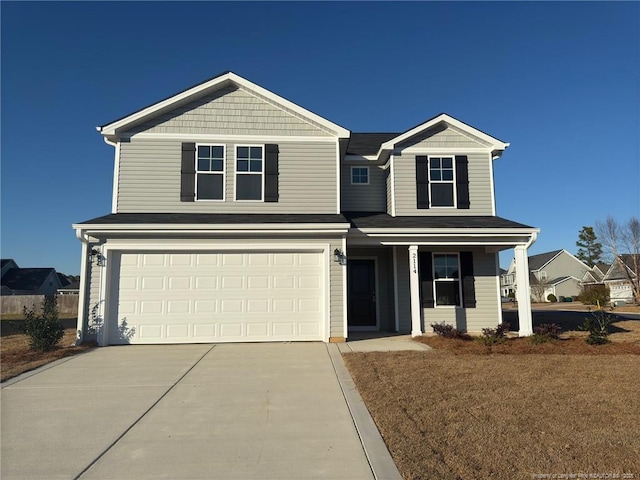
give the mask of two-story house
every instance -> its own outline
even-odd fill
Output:
[[[402,133],[353,133],[229,71],[97,129],[115,151],[112,213],[73,226],[83,246],[78,329],[80,338],[96,338],[100,344],[277,341],[345,341],[353,330],[400,331],[418,335],[431,330],[430,323],[445,321],[472,332],[501,322],[498,252],[511,247],[527,273],[527,250],[539,230],[496,216],[492,164],[509,145],[444,113]],[[520,334],[532,333],[528,288],[519,299]],[[527,274],[518,281],[527,284]]]
[[[574,297],[579,295],[581,291],[581,280],[590,267],[564,249],[529,256],[528,260],[529,268],[530,287],[533,299],[538,302],[547,302],[549,295],[554,295],[558,300],[562,297]],[[507,296],[517,290],[516,273],[516,263],[512,260],[507,272],[502,275],[501,286],[503,295]]]

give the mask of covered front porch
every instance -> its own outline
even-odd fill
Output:
[[[347,260],[346,305],[345,309],[349,338],[364,332],[386,332],[409,333],[415,337],[432,331],[431,324],[444,322],[471,333],[478,333],[484,328],[493,327],[502,322],[502,310],[500,290],[500,271],[498,253],[503,250],[513,249],[517,270],[517,283],[526,287],[518,289],[519,336],[527,336],[533,334],[529,282],[527,249],[535,240],[538,230],[516,224],[491,228],[406,228],[401,231],[393,227],[364,227],[361,220],[359,228],[352,228],[347,237],[345,256]]]

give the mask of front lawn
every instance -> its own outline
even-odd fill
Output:
[[[529,354],[525,355],[479,354],[457,354],[444,350],[426,352],[352,353],[343,355],[349,370],[404,479],[447,479],[612,478],[640,478],[640,355]]]
[[[39,352],[29,350],[28,337],[23,334],[17,334],[3,335],[0,344],[0,381],[4,381],[25,372],[29,371],[58,359],[83,352],[92,347],[91,345],[73,346],[76,336],[76,329],[74,327],[64,329],[64,335],[57,348],[48,352]]]

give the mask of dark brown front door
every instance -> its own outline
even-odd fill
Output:
[[[349,260],[347,273],[348,279],[348,327],[376,327],[376,309],[375,286],[375,264],[374,260]]]

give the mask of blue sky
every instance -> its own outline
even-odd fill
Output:
[[[507,2],[436,3],[432,2],[277,3],[69,2],[1,2],[1,255],[25,267],[52,266],[65,274],[79,273],[80,248],[70,224],[111,213],[113,149],[104,143],[95,128],[227,70],[232,71],[354,132],[403,131],[443,111],[512,145],[494,165],[498,215],[543,229],[538,241],[529,251],[533,254],[561,248],[574,252],[579,229],[611,214],[623,221],[640,212],[640,2],[511,3]],[[501,255],[503,267],[508,264],[511,252]]]

